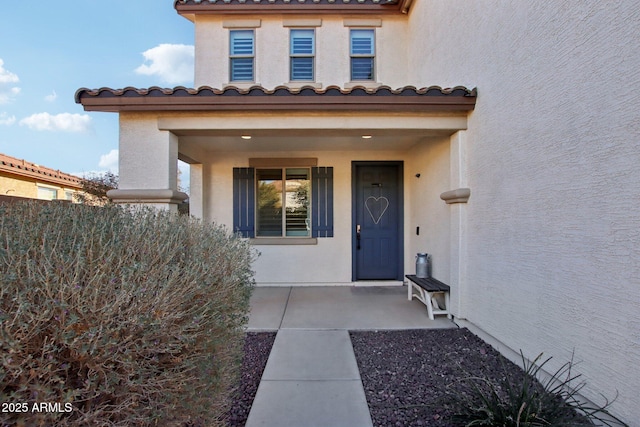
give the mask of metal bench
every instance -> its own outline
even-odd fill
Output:
[[[408,280],[408,300],[411,301],[414,297],[420,301],[426,306],[429,318],[434,321],[434,315],[439,315],[446,314],[450,320],[452,316],[449,310],[449,295],[450,287],[434,278],[419,278],[415,275],[405,275]],[[440,308],[438,303],[433,302],[436,295],[441,294],[444,296],[445,308]]]

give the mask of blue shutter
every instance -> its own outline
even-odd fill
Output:
[[[312,237],[333,237],[333,167],[315,167],[311,169],[312,175],[312,202],[311,221]]]
[[[251,238],[255,237],[255,181],[253,168],[233,168],[233,231],[240,234],[244,237]]]

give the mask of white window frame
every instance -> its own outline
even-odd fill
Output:
[[[58,200],[58,192],[59,188],[51,186],[41,184],[37,184],[37,198],[40,200]],[[51,195],[55,196],[52,198],[41,196],[41,190]]]
[[[256,35],[254,29],[233,29],[229,31],[229,82],[255,82],[256,74],[255,64],[256,50]],[[251,59],[251,79],[239,79],[234,77],[234,60],[245,60],[247,59]],[[234,43],[234,35],[239,35],[242,33],[247,34],[251,34],[251,53],[236,53]]]
[[[376,81],[376,32],[374,28],[356,28],[358,29],[351,28],[349,34],[349,42],[350,64],[350,77],[351,81],[357,81],[372,82]],[[371,34],[371,49],[369,53],[354,52],[354,47],[353,43],[354,35],[359,33],[367,33]],[[368,78],[354,78],[354,59],[356,60],[361,58],[371,59],[371,76]]]
[[[289,63],[290,67],[290,81],[295,82],[306,81],[311,82],[315,82],[315,74],[316,68],[315,63],[316,47],[315,49],[316,39],[316,33],[314,28],[296,28],[290,30],[290,59]],[[311,79],[303,78],[295,78],[294,73],[294,61],[299,58],[311,59]],[[305,52],[303,53],[295,52],[295,45],[294,40],[296,39],[295,34],[310,33],[311,35],[311,53]]]

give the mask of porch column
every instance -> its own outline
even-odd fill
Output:
[[[466,318],[465,305],[465,300],[467,280],[466,268],[467,254],[467,203],[470,193],[467,182],[466,147],[466,131],[459,131],[450,138],[450,174],[451,190],[441,194],[441,198],[450,206],[451,211],[450,234],[451,242],[450,251],[451,311],[454,316],[462,319]]]
[[[203,181],[203,165],[200,163],[190,163],[190,188],[189,203],[190,215],[200,219],[204,219],[204,204]]]
[[[187,195],[177,190],[178,137],[170,132],[158,130],[156,118],[151,116],[120,113],[119,170],[119,189],[108,191],[108,195],[114,202],[136,205],[146,205],[177,212],[177,205],[186,199]]]

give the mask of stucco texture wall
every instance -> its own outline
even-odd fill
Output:
[[[18,197],[37,198],[37,186],[34,180],[17,179],[13,176],[9,175],[0,174],[0,194]]]
[[[599,393],[611,397],[620,394],[612,409],[631,425],[640,426],[640,406],[636,405],[640,378],[640,156],[640,114],[633,92],[640,84],[640,9],[637,1],[601,2],[586,1],[550,2],[538,0],[520,2],[428,0],[415,2],[411,13],[410,80],[426,84],[478,86],[479,95],[475,111],[470,115],[467,136],[467,172],[471,195],[467,208],[465,318],[515,351],[522,349],[529,358],[541,352],[554,357],[555,367],[569,359],[573,350],[587,384],[586,396],[600,402]]]
[[[289,79],[289,34],[291,28],[315,28],[315,84],[320,87],[335,85],[343,87],[350,82],[349,35],[350,24],[356,29],[361,25],[376,30],[376,81],[397,89],[406,79],[407,69],[396,65],[406,63],[406,50],[402,48],[401,43],[406,37],[406,16],[378,18],[349,17],[347,21],[342,16],[332,15],[317,15],[310,21],[318,21],[313,25],[304,25],[304,20],[283,16],[242,16],[238,18],[214,16],[204,16],[196,18],[195,27],[196,48],[195,85],[221,88],[230,84],[241,87],[259,85],[271,89],[281,85],[292,85]],[[255,30],[255,82],[229,82],[229,30],[247,28]],[[294,82],[293,86],[307,85],[311,82]],[[369,25],[376,21],[381,21],[375,25]]]

